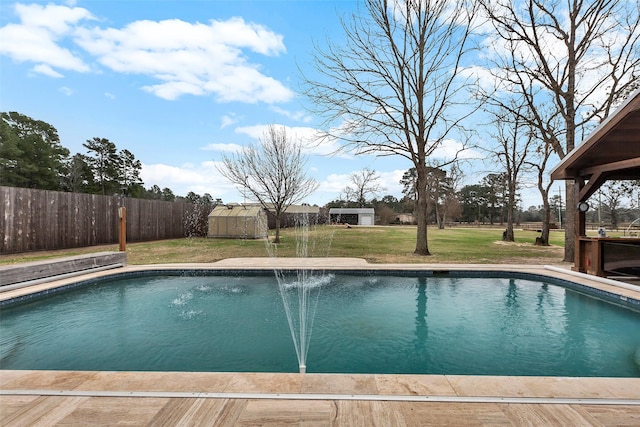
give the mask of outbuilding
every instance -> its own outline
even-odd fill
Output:
[[[336,223],[340,223],[353,225],[370,226],[374,225],[375,213],[373,208],[330,208],[329,213],[330,221],[332,224]]]
[[[320,208],[319,207],[306,204],[300,205],[291,205],[284,210],[281,219],[281,228],[294,227],[307,223],[307,224],[312,225],[318,224]],[[269,229],[275,229],[276,219],[272,208],[268,208],[267,212],[268,223]]]
[[[267,237],[268,224],[267,215],[262,207],[238,204],[230,204],[226,205],[219,205],[215,207],[208,217],[208,237],[213,238],[261,239]]]

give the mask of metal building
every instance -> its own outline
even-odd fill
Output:
[[[370,226],[374,225],[375,217],[375,213],[373,208],[333,208],[329,209],[330,223],[340,223],[354,225]]]

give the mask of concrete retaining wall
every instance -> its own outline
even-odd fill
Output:
[[[101,252],[90,254],[59,258],[49,260],[16,264],[0,267],[0,286],[12,285],[18,283],[27,282],[50,277],[91,270],[100,268],[117,267],[126,265],[126,252]]]

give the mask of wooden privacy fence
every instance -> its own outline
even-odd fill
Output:
[[[5,254],[41,250],[48,250],[118,243],[118,210],[121,200],[119,196],[108,196],[39,190],[0,186],[0,206],[2,207],[0,253]],[[133,242],[185,237],[187,225],[185,220],[194,209],[191,203],[125,198],[124,203],[127,209],[127,241]]]

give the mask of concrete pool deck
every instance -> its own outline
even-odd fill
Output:
[[[507,377],[442,375],[376,375],[257,373],[24,371],[2,371],[0,375],[0,422],[3,426],[91,424],[170,425],[459,425],[640,425],[640,378]],[[576,276],[565,267],[553,269],[532,265],[369,264],[365,260],[348,258],[320,258],[298,259],[249,258],[225,260],[210,264],[133,265],[0,293],[0,301],[92,278],[133,271],[173,269],[207,269],[242,270],[280,268],[307,268],[347,270],[423,270],[510,271],[536,274],[567,280],[640,301],[640,288],[632,286],[618,287],[615,283],[585,276]]]

